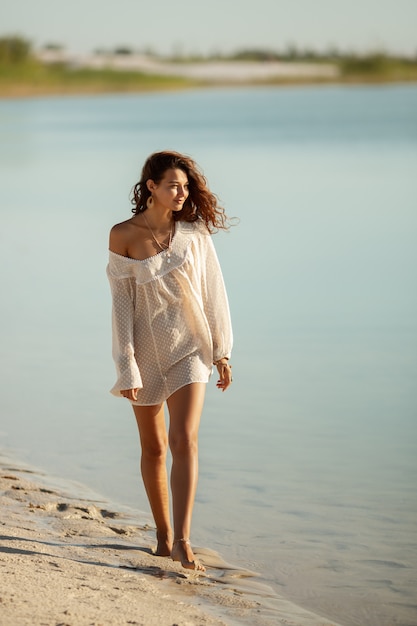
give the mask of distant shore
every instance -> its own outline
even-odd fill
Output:
[[[50,56],[27,64],[0,68],[0,98],[13,98],[121,93],[140,93],[179,90],[223,86],[277,86],[347,84],[386,84],[404,82],[417,82],[417,67],[413,64],[366,65],[352,62],[348,65],[324,62],[238,61],[163,62],[139,55],[125,56],[90,56],[68,65]]]

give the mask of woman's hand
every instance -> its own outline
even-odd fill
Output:
[[[231,365],[226,360],[222,359],[220,361],[216,362],[216,366],[219,374],[219,379],[216,384],[217,388],[222,390],[223,393],[232,383],[232,369]]]
[[[138,388],[132,388],[134,389],[122,390],[120,391],[121,395],[131,401],[136,401],[137,399]]]

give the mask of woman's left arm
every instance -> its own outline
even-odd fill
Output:
[[[213,341],[213,362],[217,367],[219,375],[218,387],[224,390],[231,384],[231,368],[229,362],[233,344],[233,336],[229,304],[223,277],[220,265],[211,236],[207,234],[204,238],[204,243],[202,269],[202,287],[205,310]]]

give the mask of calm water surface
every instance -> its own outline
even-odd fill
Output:
[[[217,234],[215,241],[225,274],[235,328],[234,386],[223,396],[210,384],[201,432],[201,472],[193,532],[195,542],[217,549],[228,559],[260,572],[278,593],[300,605],[347,626],[417,625],[417,497],[416,381],[417,377],[417,202],[417,88],[413,86],[213,90],[161,95],[55,98],[0,102],[0,184],[2,305],[0,310],[1,342],[0,446],[51,472],[84,482],[114,501],[146,511],[148,506],[138,474],[138,442],[130,407],[107,393],[115,378],[110,352],[110,297],[105,275],[109,226],[130,216],[129,193],[149,152],[167,148],[187,152],[196,158],[230,214],[241,220],[228,234]]]

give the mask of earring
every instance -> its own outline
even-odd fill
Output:
[[[148,209],[150,209],[152,207],[153,203],[153,199],[152,195],[147,199],[146,204]]]

